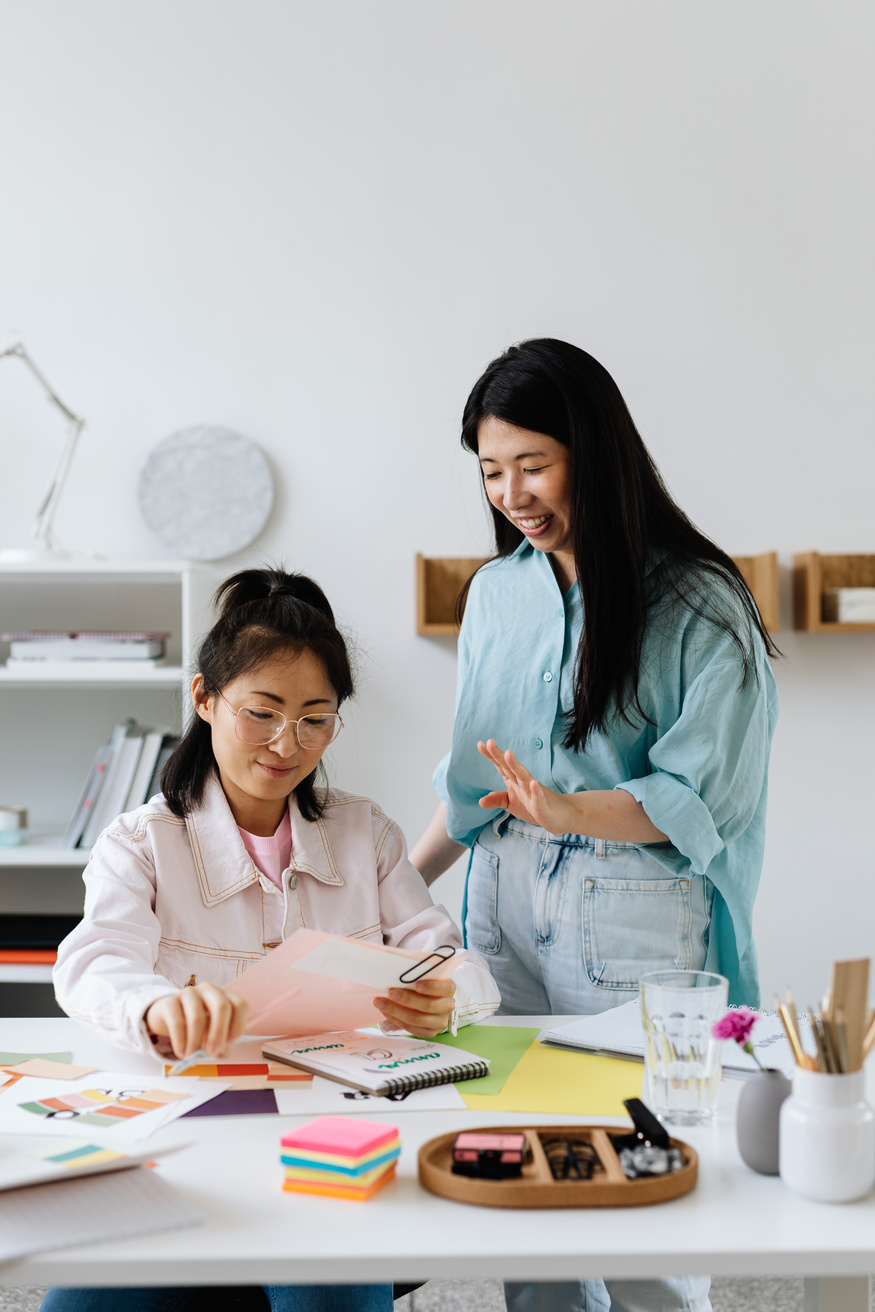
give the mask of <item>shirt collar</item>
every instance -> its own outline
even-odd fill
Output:
[[[186,826],[204,905],[211,906],[259,881],[260,875],[245,846],[217,775],[214,771],[207,781],[201,806],[187,814]],[[344,881],[336,867],[323,820],[308,822],[302,818],[293,794],[288,800],[292,835],[291,868],[309,874],[326,884],[343,885]]]

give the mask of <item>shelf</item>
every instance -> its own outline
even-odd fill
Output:
[[[742,574],[749,590],[753,596],[759,610],[763,625],[768,632],[773,633],[777,632],[780,626],[779,589],[779,580],[777,552],[767,552],[752,556],[733,556],[732,559]]]
[[[83,848],[63,848],[58,845],[59,839],[56,843],[39,842],[27,843],[17,846],[0,846],[0,867],[67,868],[83,870],[89,859],[91,850]]]
[[[416,562],[417,634],[421,636],[455,636],[458,632],[455,616],[456,601],[466,580],[486,561],[487,557],[463,558],[427,558],[417,553]]]
[[[86,557],[67,559],[50,559],[12,563],[0,562],[0,575],[7,578],[26,577],[31,580],[42,578],[50,581],[53,577],[76,578],[97,578],[102,582],[118,579],[134,582],[163,582],[179,578],[186,573],[198,573],[214,579],[215,575],[211,566],[200,563],[173,559],[143,560],[107,559]]]
[[[52,964],[26,964],[0,963],[0,983],[52,983]]]
[[[875,555],[823,555],[815,551],[793,555],[793,570],[794,630],[827,633],[875,632],[875,623],[854,623],[826,621],[822,618],[823,593],[828,589],[846,587],[875,587]]]
[[[64,662],[46,661],[32,663],[33,667],[0,665],[0,682],[29,687],[51,685],[62,687],[89,685],[180,687],[183,675],[182,666],[161,666],[133,671],[125,668],[126,661],[100,661]]]
[[[417,553],[416,560],[417,633],[421,636],[451,636],[459,633],[455,618],[456,601],[465,581],[489,558],[427,558]],[[777,552],[768,552],[757,555],[733,557],[757,603],[765,628],[772,633],[779,629],[779,597]]]

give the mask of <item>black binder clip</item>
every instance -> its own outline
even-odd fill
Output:
[[[441,945],[420,962],[414,964],[399,976],[399,982],[403,984],[414,983],[423,978],[445,961],[449,960],[455,953],[455,947],[448,945]]]

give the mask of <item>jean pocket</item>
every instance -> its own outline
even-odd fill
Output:
[[[636,990],[641,975],[659,969],[690,969],[693,955],[692,911],[689,878],[634,880],[586,878],[584,887],[582,936],[587,977],[594,986],[612,990]]]
[[[477,842],[473,847],[468,875],[466,929],[468,946],[479,952],[493,955],[499,952],[501,945],[501,937],[498,921],[498,874],[499,858],[496,854],[483,847]]]

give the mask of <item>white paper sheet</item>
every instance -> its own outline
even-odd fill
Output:
[[[644,1061],[644,1043],[640,1000],[635,999],[621,1006],[595,1015],[583,1017],[569,1024],[549,1030],[544,1037],[546,1042],[574,1048],[636,1058]],[[762,1066],[778,1069],[789,1075],[795,1071],[796,1063],[779,1016],[774,1012],[755,1011],[757,1018],[752,1034],[754,1051]],[[723,1041],[722,1069],[727,1076],[742,1078],[758,1070],[757,1062],[734,1042]],[[815,1047],[807,1017],[800,1014],[800,1036],[808,1051],[814,1053]]]
[[[141,1167],[131,1170],[22,1188],[0,1195],[0,1261],[8,1261],[41,1251],[144,1234],[202,1223],[204,1216],[152,1170]]]
[[[128,1073],[100,1071],[69,1083],[24,1077],[0,1095],[0,1133],[45,1134],[69,1137],[73,1134],[86,1136],[96,1144],[119,1148],[146,1138],[164,1125],[214,1097],[227,1086],[219,1081],[201,1081],[193,1077],[134,1076]],[[126,1118],[111,1118],[109,1124],[96,1122],[89,1117],[99,1116],[101,1105],[111,1105],[116,1100],[141,1096],[154,1089],[187,1095],[180,1099]],[[79,1095],[89,1090],[100,1090],[106,1100],[90,1100],[88,1105],[69,1108],[53,1106],[46,1109],[46,1114],[27,1108],[27,1104],[62,1103],[72,1095]]]
[[[403,986],[401,976],[409,973],[414,965],[409,956],[385,947],[377,953],[371,947],[340,938],[328,938],[292,964],[291,969],[308,972],[367,986],[380,990]],[[425,959],[430,954],[423,952],[420,958]]]
[[[363,1093],[334,1081],[315,1076],[311,1086],[293,1087],[276,1086],[274,1090],[280,1115],[304,1114],[313,1115],[327,1113],[361,1115],[379,1111],[395,1113],[406,1111],[465,1110],[467,1106],[454,1084],[448,1084],[413,1091],[409,1094],[384,1097]]]

